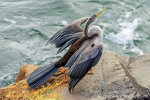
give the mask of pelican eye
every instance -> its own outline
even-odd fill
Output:
[[[95,45],[93,44],[90,46],[93,47]]]

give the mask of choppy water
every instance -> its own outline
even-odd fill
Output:
[[[128,56],[132,56],[146,53],[150,52],[150,9],[149,4],[150,6],[150,1],[148,0],[88,0],[0,0],[0,88],[8,85],[14,82],[15,79],[20,67],[25,64],[32,64],[45,65],[57,60],[62,57],[65,52],[62,53],[55,56],[57,49],[52,45],[45,46],[45,45],[49,38],[57,31],[61,28],[65,26],[72,21],[81,17],[88,16],[93,15],[91,14],[97,13],[104,8],[106,8],[106,10],[94,24],[101,26],[104,31],[104,39],[103,41],[105,46],[105,50],[113,51],[122,55]]]

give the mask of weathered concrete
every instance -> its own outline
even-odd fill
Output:
[[[29,88],[27,84],[26,83],[26,79],[33,70],[29,72],[28,71],[31,67],[36,69],[37,66],[35,67],[29,65],[27,66],[22,67],[18,75],[17,81],[20,81],[16,83],[4,88],[0,90],[0,98],[5,99],[3,98],[20,99],[18,98],[25,99],[40,99],[61,100],[101,100],[110,99],[117,100],[115,99],[123,100],[125,99],[132,100],[130,99],[141,98],[137,96],[147,96],[149,95],[150,83],[150,54],[147,54],[139,56],[129,58],[123,57],[111,52],[104,52],[101,59],[98,64],[94,67],[92,68],[93,70],[94,75],[88,74],[77,84],[77,85],[72,93],[69,93],[67,88],[68,86],[68,81],[69,79],[66,74],[67,73],[67,69],[62,68],[51,78],[49,80],[46,84],[43,85],[39,88],[35,90]]]

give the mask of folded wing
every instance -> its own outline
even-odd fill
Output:
[[[70,61],[68,61],[66,66],[68,65],[70,68],[68,72],[68,74],[71,78],[69,84],[69,91],[73,90],[73,89],[76,85],[85,75],[92,67],[93,66],[97,64],[102,54],[102,48],[103,48],[101,44],[97,44],[91,43],[89,45],[83,48],[82,47],[84,46],[84,45],[81,47],[83,49],[81,50],[76,52],[69,60]]]

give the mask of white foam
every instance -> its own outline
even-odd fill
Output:
[[[1,2],[0,5],[7,6],[13,6],[24,5],[29,4],[34,2],[32,1],[20,1],[18,2]]]
[[[11,23],[14,24],[17,22],[15,21],[10,19],[4,18],[3,20]]]
[[[68,25],[68,22],[64,20],[60,22],[65,26]]]
[[[29,56],[31,56],[33,52],[33,50],[32,52],[29,48],[28,50],[27,44],[28,46],[31,45],[27,43],[21,44],[15,41],[12,41],[8,46],[12,48],[18,49],[18,50],[22,51],[23,54]]]
[[[118,21],[120,26],[121,27],[119,32],[116,34],[112,32],[105,36],[106,39],[110,40],[115,43],[119,44],[123,44],[124,45],[123,49],[126,49],[127,46],[130,46],[131,50],[130,48],[130,51],[133,52],[140,54],[143,54],[143,51],[139,48],[135,46],[133,42],[134,38],[134,36],[135,32],[134,32],[137,27],[138,26],[140,21],[142,20],[138,18],[135,18],[132,22],[126,21],[131,16],[131,12],[126,12],[125,15],[125,19],[123,22],[120,18]]]
[[[120,22],[121,30],[120,32],[116,34],[112,33],[109,33],[105,38],[110,40],[115,43],[120,44],[124,44],[124,46],[128,44],[133,45],[133,40],[134,32],[139,23],[140,19],[136,18],[136,20],[135,18],[133,22],[125,22],[125,21],[121,23]]]
[[[13,78],[13,76],[11,75],[19,73],[17,72],[13,72],[15,73],[7,74],[6,74],[0,77],[0,81],[5,80],[5,77],[9,78],[7,79],[9,80]]]
[[[135,47],[130,50],[131,51],[137,53],[140,55],[143,55],[144,53],[142,50],[134,46]]]
[[[128,18],[131,16],[131,12],[126,12],[126,13],[125,17]]]

